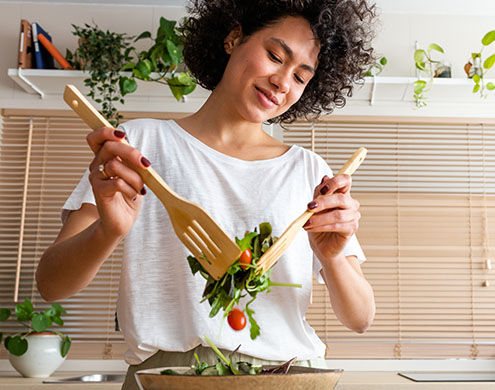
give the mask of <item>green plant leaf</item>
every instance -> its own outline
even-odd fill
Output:
[[[67,335],[64,339],[63,343],[61,347],[61,356],[64,357],[66,356],[70,348],[71,344],[71,340]]]
[[[381,65],[385,66],[387,63],[387,59],[386,57],[382,57],[379,62]]]
[[[478,74],[474,74],[472,78],[473,81],[477,84],[479,84],[480,80],[481,82],[481,78]]]
[[[172,21],[168,20],[161,16],[160,21],[160,25],[158,33],[159,37],[160,35],[160,40],[171,39],[175,34],[175,29],[176,21]],[[158,41],[158,36],[157,39]]]
[[[2,308],[1,310],[0,308],[0,321],[5,321],[9,318],[11,314],[11,310],[6,308]]]
[[[434,43],[431,43],[428,48],[429,51],[434,50],[439,52],[444,53],[444,50],[438,45]]]
[[[52,322],[50,318],[43,314],[39,313],[35,313],[33,316],[32,321],[32,326],[34,331],[37,332],[42,332],[52,325]]]
[[[150,74],[151,74],[151,64],[150,60],[146,59],[145,59],[138,62],[135,70],[138,70],[143,79],[148,79]]]
[[[427,60],[427,55],[424,49],[419,49],[415,51],[414,55],[414,59],[417,64],[421,64],[426,62],[425,61]]]
[[[10,353],[16,356],[20,356],[22,355],[27,351],[28,347],[28,343],[26,339],[19,336],[14,336],[10,338],[6,347]]]
[[[63,321],[59,316],[54,316],[53,318],[52,316],[52,321],[59,325],[59,326],[63,326],[64,322]]]
[[[166,43],[167,50],[174,65],[177,66],[179,62],[179,58],[180,54],[178,50],[176,45],[170,40],[167,40]]]
[[[21,321],[28,321],[31,319],[33,312],[33,307],[31,302],[27,297],[24,302],[25,303],[20,303],[16,305],[15,309],[15,313],[18,320]]]
[[[119,70],[124,71],[131,70],[135,68],[136,64],[132,62],[130,62],[126,64]]]
[[[482,41],[481,41],[484,46],[487,46],[492,43],[495,39],[495,30],[492,30],[485,34],[485,35],[482,39]]]
[[[137,84],[135,80],[133,78],[121,77],[119,80],[119,84],[121,95],[124,96],[127,94],[134,92],[137,88]]]
[[[485,69],[489,69],[494,65],[495,61],[495,54],[493,54],[485,60],[483,66]]]
[[[489,90],[494,90],[495,88],[495,83],[491,82],[490,82],[486,84],[486,88]]]
[[[147,38],[151,38],[151,33],[147,31],[146,31],[142,33],[138,36],[138,37],[134,39],[134,43],[135,42],[141,39]]]
[[[475,93],[479,91],[480,89],[480,84],[476,84],[473,89],[473,93]]]
[[[425,71],[426,69],[425,67],[426,63],[415,63],[415,65],[418,70]]]

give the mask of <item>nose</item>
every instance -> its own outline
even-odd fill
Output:
[[[275,87],[279,93],[287,93],[289,90],[289,84],[290,86],[288,72],[276,72],[278,73],[273,73],[270,77],[269,82]]]

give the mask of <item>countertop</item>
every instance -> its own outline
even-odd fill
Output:
[[[495,390],[495,382],[453,382],[423,383],[415,382],[400,376],[395,372],[361,372],[345,371],[342,376],[335,390],[423,390],[478,390],[491,389]],[[82,390],[82,388],[92,390],[117,390],[121,388],[121,383],[86,384],[83,387],[80,383],[70,384],[42,384],[43,379],[37,378],[23,378],[14,372],[0,372],[0,390],[46,390],[77,389]],[[51,377],[54,378],[63,378],[91,374],[95,372],[58,372]]]

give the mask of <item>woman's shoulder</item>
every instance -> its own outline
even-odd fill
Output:
[[[118,128],[126,133],[126,136],[131,145],[133,140],[140,139],[142,140],[149,137],[156,139],[160,137],[169,135],[170,131],[173,126],[173,121],[169,120],[162,120],[150,118],[138,118],[129,120],[119,125]]]

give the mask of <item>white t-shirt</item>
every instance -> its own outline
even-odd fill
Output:
[[[172,351],[187,351],[203,343],[202,336],[207,335],[218,347],[233,350],[241,343],[239,352],[267,360],[285,360],[295,356],[300,360],[324,357],[325,346],[304,318],[310,299],[313,272],[319,276],[321,265],[311,250],[306,232],[302,230],[273,268],[271,279],[276,282],[299,283],[303,288],[275,287],[268,294],[260,293],[250,307],[255,310],[255,318],[260,326],[261,335],[251,341],[248,324],[243,331],[235,332],[225,323],[220,333],[223,311],[209,319],[210,305],[206,302],[199,304],[206,281],[199,273],[193,276],[186,259],[190,253],[176,236],[164,206],[149,190],[138,218],[125,239],[117,308],[119,324],[129,348],[125,356],[128,364],[139,364],[159,350]],[[247,229],[251,231],[262,222],[271,222],[274,236],[280,236],[287,226],[306,209],[307,203],[312,200],[314,188],[325,174],[331,177],[332,173],[323,159],[314,153],[298,146],[292,146],[285,154],[268,160],[246,161],[225,155],[209,147],[185,131],[174,121],[139,119],[130,121],[119,127],[126,132],[130,144],[139,149],[173,190],[182,196],[202,206],[231,237],[242,237]],[[78,210],[83,203],[95,203],[87,171],[63,207],[63,220],[70,210]],[[354,236],[345,247],[345,255],[356,255],[361,263],[365,259],[357,240]]]

